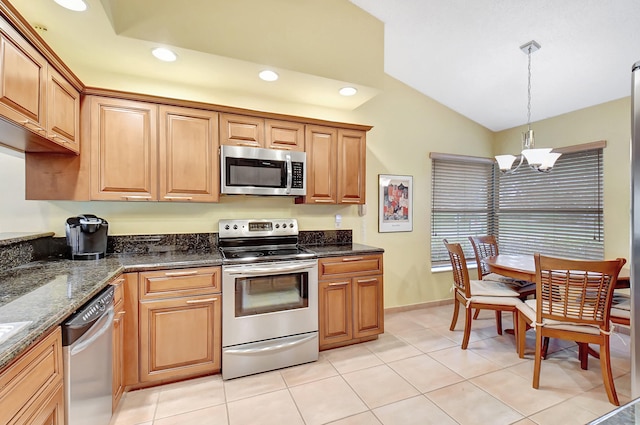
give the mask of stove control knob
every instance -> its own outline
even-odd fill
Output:
[[[280,224],[275,224],[275,228],[278,229],[280,228]],[[283,227],[285,227],[284,224]]]
[[[237,230],[238,226],[236,225],[234,225],[233,228],[235,230]]]
[[[227,230],[229,230],[230,226],[228,225],[229,224],[225,225],[224,229]]]

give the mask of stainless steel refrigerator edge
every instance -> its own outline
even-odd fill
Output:
[[[632,67],[631,122],[631,227],[631,248],[630,275],[632,304],[631,309],[631,374],[632,398],[640,397],[640,291],[635,291],[637,281],[640,285],[640,62],[636,62]]]

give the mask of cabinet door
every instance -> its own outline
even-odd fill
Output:
[[[18,33],[5,21],[0,21],[0,114],[46,137],[46,130],[45,105],[47,73],[47,63],[44,57],[25,41],[21,39]]]
[[[264,147],[264,119],[248,116],[228,114],[220,114],[220,145],[231,145],[255,147]]]
[[[148,382],[166,379],[177,379],[197,374],[220,371],[221,362],[221,296],[217,294],[196,297],[172,298],[154,301],[140,302],[140,382]]]
[[[354,325],[354,338],[357,338],[377,335],[384,332],[383,287],[382,275],[378,276],[353,278],[353,291],[354,301],[353,305]]]
[[[307,153],[307,194],[305,198],[305,203],[330,203],[335,204],[337,200],[337,182],[336,175],[337,165],[336,161],[337,157],[337,132],[335,128],[316,126],[306,126],[305,149]]]
[[[61,75],[53,68],[49,66],[48,73],[48,80],[47,87],[48,91],[47,118],[48,138],[57,143],[67,147],[75,152],[79,152],[79,121],[80,95],[76,89]]]
[[[39,425],[64,425],[64,389],[62,383],[61,383],[56,390],[52,392],[48,398],[44,400],[39,411],[37,411],[33,418],[29,418],[25,422],[19,421],[18,424]]]
[[[91,196],[93,200],[157,200],[157,105],[140,102],[109,98],[93,97],[91,101],[91,127],[90,131],[91,153]]]
[[[204,110],[174,107],[161,105],[159,110],[160,114],[159,147],[159,160],[160,201],[184,201],[217,202],[219,198],[219,163],[217,154],[218,144],[218,113]]]
[[[338,203],[365,204],[366,154],[366,136],[364,131],[347,130],[339,129],[338,135]]]
[[[280,149],[296,151],[305,151],[304,137],[305,135],[304,128],[304,124],[285,121],[269,120],[265,120],[265,135],[266,133],[265,147],[275,149]]]
[[[327,281],[319,282],[319,344],[321,348],[328,345],[348,341],[353,338],[352,290],[352,284],[351,279],[345,279],[343,280]]]

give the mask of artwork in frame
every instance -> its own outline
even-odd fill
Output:
[[[412,231],[413,184],[413,176],[379,174],[379,232],[408,232]]]

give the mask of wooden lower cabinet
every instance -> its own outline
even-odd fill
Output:
[[[206,268],[148,272],[140,273],[139,284],[140,291],[139,314],[139,379],[141,383],[174,380],[192,376],[218,372],[221,368],[221,312],[222,296],[220,292],[220,268]]]
[[[0,373],[0,424],[14,425],[31,424],[64,424],[64,403],[62,346],[61,329],[58,327]]]
[[[113,354],[112,358],[113,362],[113,377],[112,386],[113,390],[112,401],[112,411],[115,411],[124,391],[124,355],[125,333],[125,316],[126,312],[124,306],[124,289],[125,277],[120,277],[110,284],[115,287],[114,296],[114,318],[112,335],[113,341]]]
[[[319,344],[321,350],[355,343],[375,338],[384,331],[384,316],[382,255],[367,255],[324,258],[319,260],[319,326],[320,340]]]

